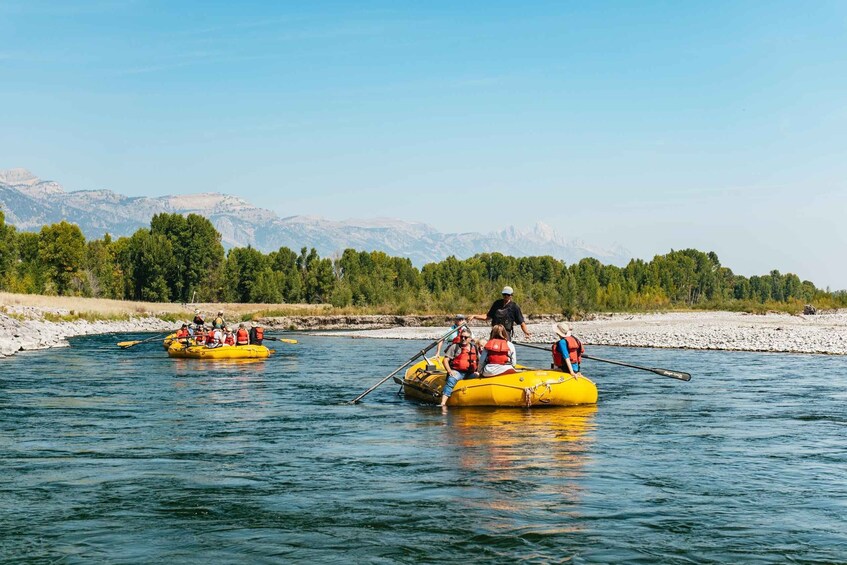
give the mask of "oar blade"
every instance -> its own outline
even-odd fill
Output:
[[[131,341],[119,342],[117,344],[118,347],[125,349],[141,343],[140,339],[135,341]]]
[[[290,344],[296,344],[299,342],[295,339],[283,338],[277,338],[277,341]]]
[[[656,374],[667,377],[676,379],[687,382],[691,380],[691,376],[689,373],[658,368],[652,368],[651,371]]]

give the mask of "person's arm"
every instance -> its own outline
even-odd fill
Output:
[[[560,340],[557,345],[557,346],[562,354],[565,361],[565,368],[571,376],[576,376],[576,372],[574,371],[572,363],[570,360],[569,346],[565,340]],[[564,342],[564,348],[562,345]]]
[[[513,303],[514,305],[514,309],[513,314],[516,322],[519,324],[522,331],[527,338],[533,335],[528,331],[525,319],[519,306]]]

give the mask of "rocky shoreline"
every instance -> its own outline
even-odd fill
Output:
[[[587,345],[799,353],[847,355],[847,309],[813,315],[792,315],[772,313],[765,315],[724,312],[686,312],[598,315],[592,319],[573,323],[574,331]],[[174,329],[177,324],[151,315],[142,315],[116,320],[89,321],[82,319],[67,321],[50,320],[73,315],[64,309],[27,306],[4,306],[4,312],[0,314],[0,358],[22,351],[68,346],[68,337],[94,334],[148,332],[162,332]],[[382,315],[332,316],[310,315],[266,318],[260,320],[269,330],[313,331],[319,335],[360,338],[435,339],[446,332],[448,322],[445,316],[404,316]],[[518,332],[518,340],[540,343],[554,342],[553,324],[559,320],[553,316],[535,316],[528,319],[531,337],[526,339]],[[472,327],[477,336],[486,334],[489,328],[481,322],[475,322]]]
[[[678,312],[634,315],[620,314],[599,316],[592,320],[573,322],[574,332],[588,345],[598,345],[705,350],[719,350],[847,355],[847,309],[808,316],[772,313],[764,315],[727,312]],[[323,335],[357,337],[408,339],[436,339],[448,329],[442,325],[437,327],[405,327],[331,332]],[[538,343],[552,343],[555,339],[552,321],[540,322],[531,319],[528,326],[532,336],[527,339],[517,329],[517,340]],[[477,335],[486,335],[489,327],[477,322],[471,327]]]
[[[174,328],[174,323],[154,317],[135,317],[124,320],[106,320],[88,321],[82,318],[70,321],[52,321],[44,319],[45,311],[39,308],[18,308],[13,311],[0,314],[0,358],[13,355],[20,351],[35,350],[69,346],[67,339],[74,336],[98,334],[167,331]],[[69,311],[57,309],[45,313],[58,317],[71,315]]]

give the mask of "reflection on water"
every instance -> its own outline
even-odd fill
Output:
[[[298,346],[278,346],[276,355],[260,362],[211,362],[168,359],[160,347],[114,348],[123,336],[78,338],[71,349],[26,353],[0,362],[0,560],[25,558],[38,562],[465,562],[711,562],[842,561],[847,552],[847,487],[844,439],[847,358],[659,350],[593,348],[598,356],[691,371],[695,379],[688,384],[612,366],[587,363],[583,369],[599,386],[598,406],[523,409],[451,408],[446,412],[400,399],[388,384],[354,407],[346,403],[406,359],[420,343],[304,337]],[[525,362],[542,367],[545,353],[524,352]]]

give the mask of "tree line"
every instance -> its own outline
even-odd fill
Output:
[[[688,249],[668,252],[649,261],[633,259],[624,267],[606,265],[590,257],[570,265],[549,256],[515,258],[497,253],[483,253],[462,261],[452,256],[418,269],[406,258],[348,249],[334,258],[321,258],[314,249],[302,248],[299,253],[286,247],[266,254],[251,247],[224,250],[219,233],[208,219],[200,215],[156,214],[148,228],[139,229],[131,237],[109,237],[87,241],[78,226],[65,222],[44,226],[39,232],[22,232],[7,224],[0,210],[0,289],[12,292],[93,297],[162,302],[327,303],[339,308],[355,307],[403,313],[420,312],[482,312],[506,283],[516,289],[516,299],[527,313],[560,313],[571,318],[598,311],[644,311],[680,307],[755,311],[765,309],[795,310],[808,302],[822,308],[847,307],[847,292],[817,289],[812,282],[774,270],[764,276],[741,277],[722,265],[715,253]]]

